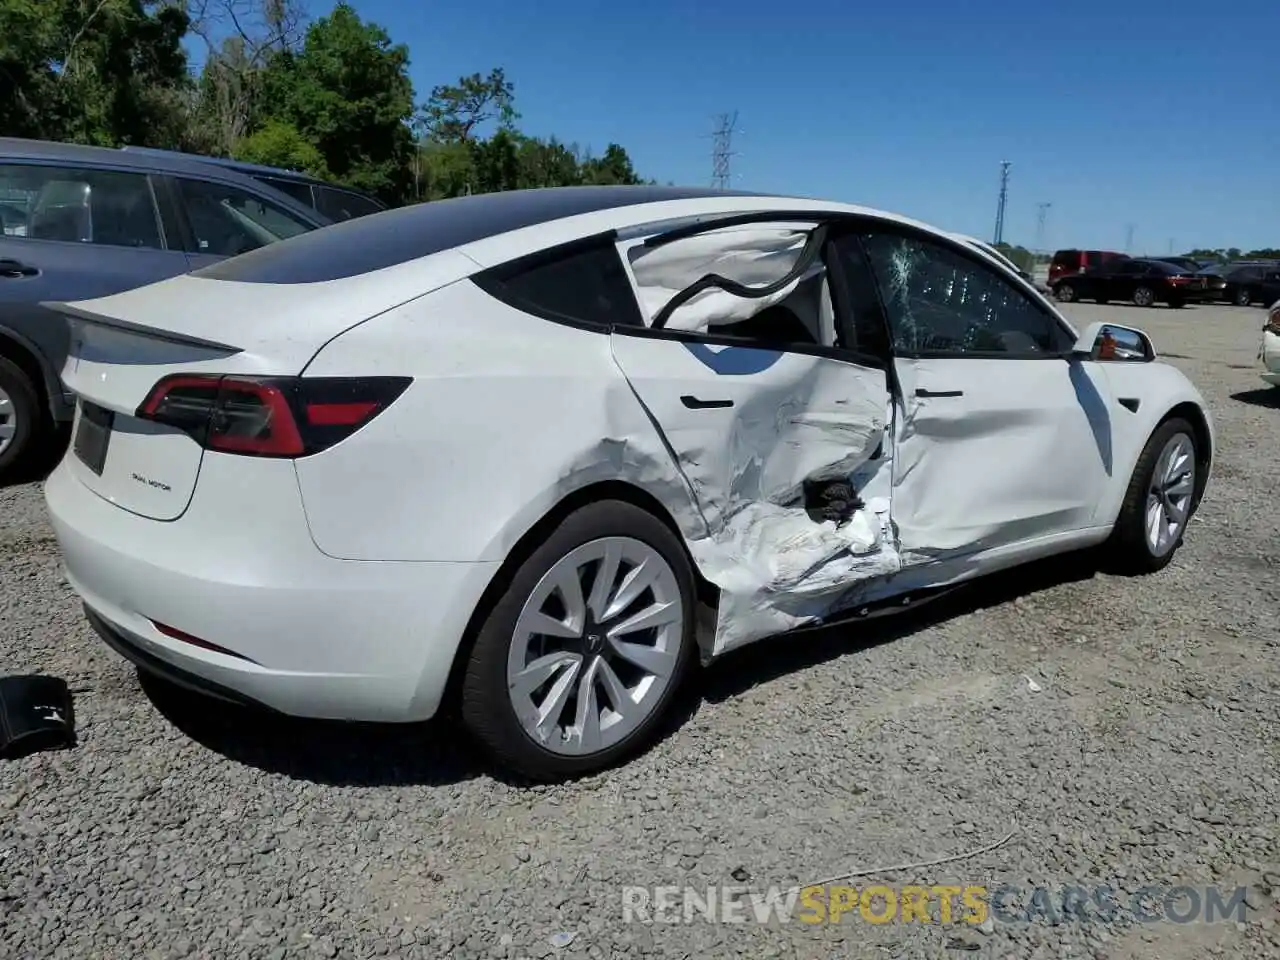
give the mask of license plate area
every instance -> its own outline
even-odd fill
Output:
[[[100,476],[104,470],[114,419],[114,412],[82,399],[80,406],[80,420],[73,443],[73,448],[76,455],[92,472]]]

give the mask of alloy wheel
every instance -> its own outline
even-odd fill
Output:
[[[1149,288],[1141,287],[1134,292],[1133,299],[1135,304],[1142,307],[1150,306],[1154,301],[1154,294]]]
[[[657,708],[678,667],[686,615],[676,574],[660,553],[647,543],[630,537],[615,536],[589,541],[559,560],[540,580],[523,607],[517,621],[508,656],[507,683],[510,702],[525,734],[543,749],[567,757],[580,757],[611,748],[639,727]]]
[[[1175,547],[1182,535],[1189,518],[1196,477],[1195,451],[1192,439],[1186,433],[1177,433],[1168,440],[1155,464],[1149,484],[1146,511],[1146,529],[1147,545],[1153,557],[1162,557]]]
[[[12,397],[0,386],[0,455],[12,444],[17,431],[17,414]]]

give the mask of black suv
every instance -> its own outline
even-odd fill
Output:
[[[73,398],[60,381],[69,346],[69,329],[63,318],[39,305],[43,302],[99,298],[162,280],[333,222],[315,208],[226,165],[181,155],[0,138],[0,483],[23,472],[23,464],[74,412]]]
[[[1206,276],[1222,278],[1223,285],[1215,290],[1214,299],[1228,302],[1240,306],[1248,306],[1256,302],[1268,306],[1280,298],[1280,263],[1273,261],[1236,261],[1225,265],[1210,267],[1200,271]]]
[[[379,212],[387,208],[373,197],[347,187],[341,187],[299,172],[224,158],[217,158],[149,148],[125,147],[124,151],[159,158],[176,158],[214,164],[244,174],[278,190],[315,209],[335,222]]]

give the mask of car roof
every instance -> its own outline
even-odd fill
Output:
[[[311,206],[302,203],[282,192],[231,167],[209,163],[208,159],[169,151],[127,150],[78,144],[5,137],[0,137],[0,160],[13,162],[26,160],[50,163],[84,164],[123,170],[135,170],[140,173],[155,173],[225,181],[252,191],[263,192],[274,201],[283,205],[292,212],[304,214],[319,227],[333,222]]]
[[[304,172],[222,157],[208,156],[155,148],[132,146],[121,147],[121,152],[134,155],[210,164],[251,175],[265,176],[318,186],[367,198],[382,206],[381,202],[358,190],[328,181]]]
[[[830,214],[865,215],[914,227],[959,243],[950,233],[913,220],[874,209],[836,202],[743,191],[717,191],[706,187],[644,186],[583,186],[504,191],[429,202],[397,208],[338,223],[325,231],[301,235],[238,257],[233,265],[228,261],[197,272],[200,277],[248,282],[303,283],[337,280],[392,267],[458,248],[481,268],[577,240],[617,231],[717,219],[738,215],[778,213],[791,220]]]

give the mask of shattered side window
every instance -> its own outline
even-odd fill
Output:
[[[873,234],[862,238],[888,315],[895,349],[905,353],[938,352],[960,354],[972,353],[1053,354],[1069,349],[1068,336],[1049,314],[992,269],[938,244],[912,237],[889,234]]]

